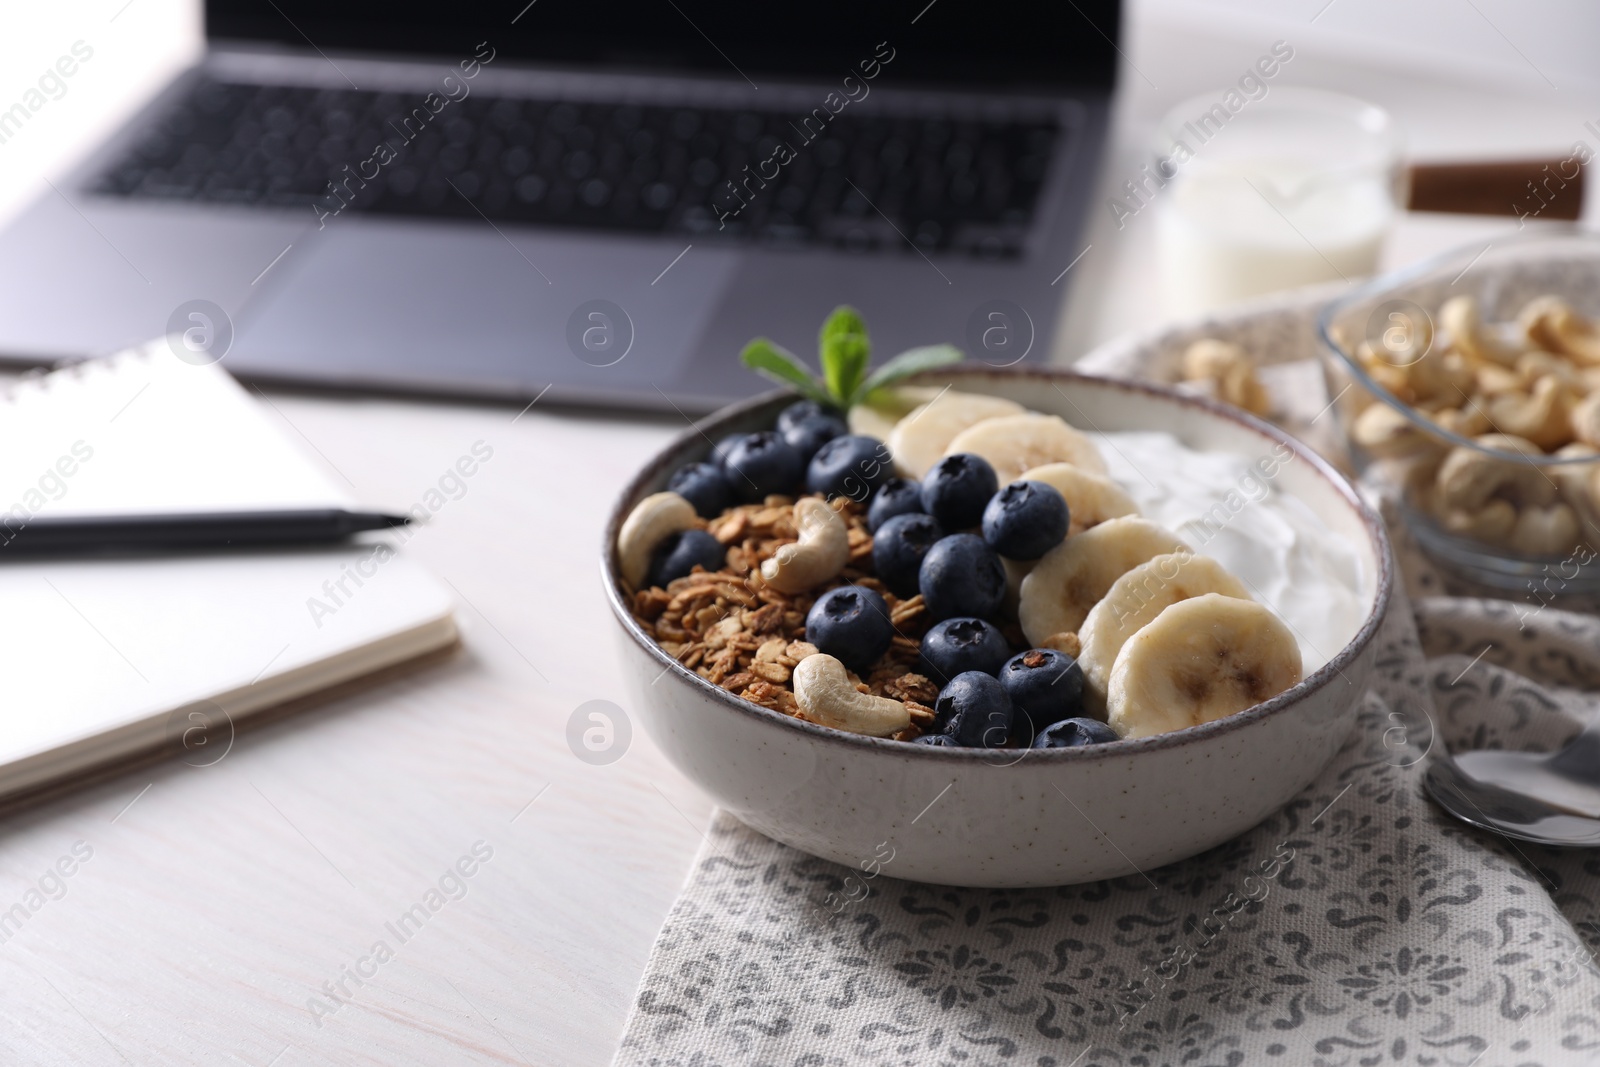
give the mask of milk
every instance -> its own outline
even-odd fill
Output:
[[[1165,303],[1170,314],[1195,315],[1243,298],[1292,287],[1370,274],[1375,270],[1384,236],[1396,212],[1387,173],[1320,171],[1292,158],[1231,159],[1208,167],[1203,159],[1191,162],[1164,191],[1156,216]]]

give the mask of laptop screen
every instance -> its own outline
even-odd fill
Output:
[[[873,57],[881,42],[892,48],[895,81],[910,84],[1037,87],[1112,86],[1121,9],[1118,0],[933,0],[875,3],[870,0],[810,0],[805,4],[722,0],[451,0],[206,0],[207,35],[214,40],[248,41],[340,52],[360,51],[469,57],[485,41],[499,57],[565,66],[682,71],[760,80],[760,75],[838,78]]]

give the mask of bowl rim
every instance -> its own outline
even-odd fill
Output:
[[[1373,640],[1391,605],[1394,587],[1394,559],[1381,518],[1332,464],[1280,428],[1241,410],[1203,397],[1188,396],[1166,386],[1116,377],[1085,374],[1063,368],[1000,368],[967,362],[916,375],[902,384],[971,381],[987,378],[1027,378],[1055,383],[1079,382],[1131,392],[1218,417],[1292,451],[1333,489],[1361,520],[1378,565],[1372,607],[1353,638],[1327,662],[1292,687],[1269,700],[1222,719],[1145,737],[1063,749],[987,749],[921,745],[840,731],[757,705],[712,683],[682,665],[639,627],[624,599],[615,565],[614,545],[626,513],[665,469],[685,462],[682,453],[701,440],[713,442],[731,426],[764,409],[801,398],[786,389],[776,389],[726,407],[695,422],[655,454],[625,485],[611,508],[601,538],[601,577],[612,612],[626,634],[668,673],[727,710],[760,722],[796,729],[820,742],[911,758],[969,762],[997,766],[1017,766],[1027,757],[1031,763],[1120,758],[1138,753],[1198,743],[1241,730],[1258,721],[1287,711],[1303,698],[1343,675]],[[1013,763],[998,765],[992,761],[998,752],[1019,753]]]
[[[1360,303],[1411,284],[1471,256],[1463,275],[1492,247],[1515,249],[1549,243],[1576,241],[1600,257],[1600,236],[1576,223],[1553,223],[1550,230],[1499,237],[1480,248],[1476,242],[1436,254],[1405,267],[1375,276],[1348,289],[1327,302],[1318,313],[1315,322],[1318,343],[1325,352],[1332,355],[1353,378],[1372,395],[1406,417],[1418,429],[1458,447],[1468,448],[1505,462],[1533,468],[1554,467],[1596,463],[1597,456],[1560,457],[1553,455],[1529,456],[1487,446],[1419,415],[1414,407],[1404,402],[1376,380],[1332,335],[1333,319]],[[1432,326],[1433,312],[1423,309]]]

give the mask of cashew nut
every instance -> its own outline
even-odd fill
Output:
[[[1396,362],[1371,342],[1362,342],[1357,351],[1358,360],[1374,380],[1397,398],[1408,403],[1432,401],[1459,403],[1478,386],[1478,371],[1462,352],[1425,350],[1423,355],[1408,362]],[[1514,383],[1521,385],[1520,379],[1513,377]]]
[[[1600,446],[1600,391],[1588,396],[1570,409],[1569,417],[1573,434],[1579,441],[1592,446]]]
[[[1483,364],[1476,368],[1475,374],[1477,390],[1486,395],[1493,396],[1521,390],[1526,383],[1522,375],[1511,369],[1495,364]]]
[[[1243,348],[1236,344],[1208,338],[1194,341],[1184,353],[1184,376],[1189,381],[1208,380],[1214,383],[1218,399],[1263,416],[1270,410],[1270,400],[1249,356]]]
[[[1542,315],[1541,332],[1552,344],[1553,349],[1588,364],[1600,364],[1600,329],[1590,320],[1576,313],[1569,305],[1557,304]]]
[[[1559,502],[1546,507],[1528,506],[1520,510],[1508,542],[1510,548],[1535,554],[1551,554],[1568,551],[1578,543],[1579,525],[1576,513],[1568,504]]]
[[[1511,535],[1518,517],[1515,507],[1507,501],[1496,499],[1478,510],[1446,509],[1439,516],[1444,528],[1453,534],[1496,545],[1504,545]]]
[[[1378,458],[1398,458],[1419,453],[1429,445],[1431,439],[1404,414],[1386,403],[1379,403],[1366,408],[1354,421],[1351,427],[1351,434],[1357,444]]]
[[[1431,420],[1443,428],[1467,437],[1473,437],[1491,430],[1491,424],[1489,418],[1482,408],[1482,399],[1472,399],[1466,408],[1445,408],[1428,414]]]
[[[1504,344],[1483,322],[1476,299],[1467,295],[1460,295],[1447,300],[1439,311],[1439,321],[1449,333],[1453,346],[1471,358],[1511,366],[1521,351],[1519,347]]]
[[[1566,391],[1561,382],[1552,376],[1538,379],[1531,393],[1509,393],[1491,398],[1486,412],[1497,431],[1530,440],[1540,451],[1561,447],[1572,439],[1572,425],[1569,417]]]
[[[1582,387],[1579,370],[1570,359],[1541,350],[1531,350],[1518,357],[1515,366],[1524,383],[1531,386],[1544,377],[1555,377],[1566,388],[1576,390]]]
[[[1576,442],[1563,447],[1555,452],[1555,456],[1564,458],[1581,457],[1587,457],[1600,458],[1600,449],[1587,443]],[[1551,468],[1552,472],[1569,471],[1577,470],[1586,471],[1595,469],[1591,466],[1577,465],[1564,465]]]
[[[1417,371],[1427,390],[1427,397],[1460,402],[1475,389],[1477,382],[1476,371],[1467,357],[1460,352],[1445,352],[1441,354],[1426,356],[1416,364]]]
[[[619,531],[617,551],[619,567],[625,583],[638,590],[647,578],[654,550],[668,536],[692,528],[696,518],[695,508],[685,498],[674,492],[660,492],[644,498],[629,514]]]
[[[1517,322],[1528,347],[1548,351],[1557,350],[1553,333],[1548,327],[1548,320],[1554,313],[1571,310],[1562,298],[1549,294],[1533,298],[1518,313]]]
[[[1437,477],[1438,502],[1442,511],[1479,512],[1496,496],[1523,503],[1547,505],[1555,501],[1556,487],[1525,465],[1497,458],[1472,448],[1456,447],[1444,460]],[[1542,451],[1525,439],[1503,434],[1488,434],[1476,438],[1477,443],[1489,448],[1531,456],[1542,456]]]
[[[904,703],[888,698],[860,692],[851,682],[843,664],[834,657],[819,653],[801,660],[793,669],[792,686],[802,717],[814,723],[850,732],[880,737],[891,736],[910,725],[909,713]]]
[[[1577,515],[1580,527],[1592,534],[1600,534],[1600,450],[1588,443],[1576,442],[1558,450],[1555,455],[1561,458],[1583,457],[1596,459],[1595,463],[1554,465],[1548,468],[1549,475],[1560,486],[1561,494]]]
[[[1435,339],[1433,321],[1424,314],[1418,319],[1400,312],[1392,312],[1387,317],[1388,327],[1372,342],[1374,358],[1395,366],[1404,366],[1416,363],[1432,351]]]
[[[800,499],[793,510],[799,541],[781,547],[761,567],[761,574],[766,583],[781,592],[792,594],[803,592],[835,577],[842,571],[849,558],[848,529],[833,507],[815,496]]]
[[[1248,355],[1240,345],[1212,338],[1202,338],[1191,343],[1184,352],[1183,361],[1185,377],[1190,380],[1218,377],[1232,367],[1242,362],[1248,363]]]
[[[1388,361],[1369,342],[1362,342],[1357,350],[1357,359],[1373,380],[1385,390],[1405,403],[1414,403],[1422,398],[1412,379],[1413,374],[1411,365],[1402,366]]]

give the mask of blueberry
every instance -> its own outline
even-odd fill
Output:
[[[1061,543],[1067,533],[1069,518],[1068,506],[1060,492],[1048,484],[1034,481],[1016,481],[1004,487],[989,500],[982,517],[983,538],[999,554],[1012,560],[1036,560]]]
[[[795,448],[806,462],[810,461],[821,447],[829,441],[846,434],[848,430],[844,422],[835,416],[827,415],[814,415],[780,431],[785,441]]]
[[[1009,698],[995,677],[978,672],[967,672],[958,675],[942,690],[937,700],[935,710],[938,721],[944,724],[943,731],[964,747],[1000,748],[1005,746],[1012,724],[1013,712]]]
[[[919,572],[918,587],[931,618],[937,621],[959,616],[990,618],[1002,604],[1007,588],[1005,571],[998,555],[979,537],[973,534],[955,534],[937,541],[924,556]]]
[[[804,464],[799,453],[775,432],[767,431],[747,435],[731,445],[726,458],[727,478],[734,493],[740,498],[749,502],[758,502],[772,494],[790,495],[798,488]]]
[[[935,747],[961,747],[953,737],[943,733],[923,734],[915,739],[911,743]]]
[[[919,512],[894,517],[883,523],[874,536],[872,557],[875,574],[898,597],[910,597],[918,593],[920,569],[925,556],[933,545],[945,536],[937,521],[928,515]]]
[[[994,675],[1000,671],[1011,651],[1007,641],[995,626],[979,618],[951,618],[937,624],[928,631],[920,643],[925,674],[937,682],[947,681],[962,673],[973,671]]]
[[[858,502],[865,502],[875,489],[891,477],[892,467],[888,450],[880,440],[869,436],[845,434],[825,443],[811,460],[807,472],[806,482],[808,491],[830,497],[842,495]]]
[[[713,518],[719,516],[732,502],[732,491],[720,466],[710,462],[700,462],[686,465],[674,473],[667,485],[667,489],[682,496],[690,502],[702,518]]]
[[[823,653],[833,656],[851,670],[863,675],[888,650],[895,632],[886,603],[880,594],[863,586],[848,585],[829,590],[816,601],[807,615],[805,639]]]
[[[695,565],[699,565],[709,572],[721,569],[725,562],[726,548],[705,530],[691,529],[664,539],[653,552],[648,581],[649,585],[663,587],[672,581],[690,574]]]
[[[705,460],[720,466],[726,466],[727,459],[735,445],[750,435],[745,433],[736,433],[726,435],[719,439]]]
[[[800,400],[783,409],[777,417],[775,426],[778,432],[785,434],[800,423],[819,416],[823,416],[835,419],[841,418],[839,410],[830,406],[825,406],[813,400]]]
[[[965,530],[977,527],[983,519],[984,509],[998,488],[997,476],[989,463],[980,456],[962,453],[944,457],[929,470],[922,480],[921,493],[924,511],[937,517],[946,530]]]
[[[896,477],[884,482],[875,493],[869,506],[867,518],[869,530],[874,533],[890,519],[903,514],[919,513],[923,511],[919,484],[912,480]]]
[[[1025,718],[1036,732],[1051,724],[1083,715],[1084,676],[1081,668],[1072,657],[1054,649],[1031,649],[1009,659],[998,672],[999,679],[1013,702],[1019,718]]]
[[[1032,748],[1044,749],[1077,747],[1119,740],[1115,731],[1106,724],[1092,718],[1074,717],[1055,723],[1041,731],[1033,741]]]

